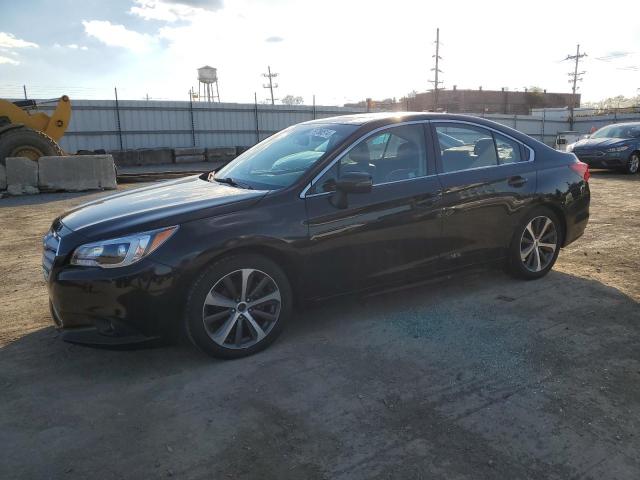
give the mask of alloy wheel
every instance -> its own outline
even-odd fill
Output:
[[[640,156],[637,154],[633,154],[630,159],[628,167],[629,173],[633,173],[631,174],[637,173],[640,166]]]
[[[549,218],[545,216],[539,216],[532,219],[527,225],[522,234],[520,244],[520,256],[524,266],[531,272],[538,272],[547,268],[554,258],[555,252],[558,247],[558,235],[556,227],[553,221]]]
[[[260,342],[266,337],[276,324],[280,315],[282,304],[280,291],[275,281],[266,273],[256,269],[241,269],[232,272],[219,279],[206,296],[202,311],[202,319],[205,330],[211,339],[217,344],[225,348],[236,349],[243,349],[248,348]]]

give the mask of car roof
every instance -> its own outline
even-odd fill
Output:
[[[393,112],[371,112],[342,115],[318,119],[304,122],[306,124],[324,124],[331,123],[336,124],[359,125],[365,125],[371,123],[384,123],[385,120],[394,122],[429,120],[472,120],[476,122],[481,119],[478,116],[429,112],[418,112],[397,111]]]

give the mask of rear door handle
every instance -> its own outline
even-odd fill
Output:
[[[527,183],[527,179],[521,176],[518,175],[516,176],[509,177],[508,181],[508,185],[515,187],[520,187],[526,184]]]

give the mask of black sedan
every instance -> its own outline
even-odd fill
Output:
[[[593,167],[621,170],[629,174],[634,174],[638,172],[640,165],[640,122],[624,123],[605,126],[586,138],[568,146],[567,150],[574,153],[580,160]]]
[[[216,357],[238,357],[256,352],[274,341],[292,315],[293,307],[351,292],[404,284],[478,264],[503,263],[513,275],[526,279],[542,278],[552,267],[561,249],[582,235],[589,217],[589,168],[570,153],[558,152],[517,131],[480,118],[444,114],[396,113],[352,115],[323,119],[292,126],[263,141],[215,173],[176,180],[118,194],[81,206],[56,219],[44,240],[43,268],[49,291],[52,316],[68,341],[97,345],[125,344],[159,338],[177,338],[183,331],[199,348]]]

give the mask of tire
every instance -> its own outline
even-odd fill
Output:
[[[25,157],[35,161],[42,156],[57,156],[64,155],[63,151],[57,143],[47,135],[41,132],[25,127],[9,129],[0,135],[0,163],[5,164],[5,158],[10,157]]]
[[[639,171],[640,167],[640,153],[635,150],[630,156],[625,167],[624,168],[624,172],[628,174],[635,174]]]
[[[291,316],[293,297],[289,281],[281,268],[271,260],[261,255],[247,254],[224,258],[210,265],[193,284],[188,296],[184,323],[187,336],[193,344],[212,357],[229,359],[242,357],[254,354],[270,345],[282,331]],[[270,297],[268,301],[260,301]],[[251,295],[259,297],[252,299]]]
[[[555,213],[546,207],[540,207],[529,212],[519,224],[514,233],[508,255],[508,270],[513,276],[528,280],[534,280],[542,277],[550,271],[555,263],[561,247],[564,233],[561,223]]]

